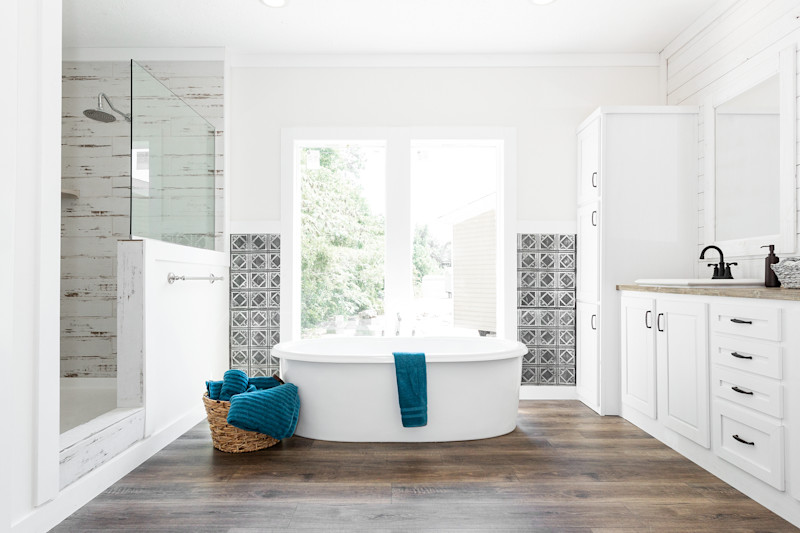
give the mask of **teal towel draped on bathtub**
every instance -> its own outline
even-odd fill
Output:
[[[404,427],[421,427],[427,425],[427,379],[425,353],[415,353],[393,352],[396,378],[402,423]]]

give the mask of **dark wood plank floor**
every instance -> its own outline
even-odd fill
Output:
[[[58,532],[167,531],[249,533],[294,530],[387,531],[456,530],[603,532],[680,531],[730,532],[797,531],[793,526],[619,417],[600,417],[576,401],[522,401],[516,430],[507,436],[480,441],[449,443],[335,443],[294,437],[264,451],[235,455],[213,450],[207,425],[201,423],[53,529]]]

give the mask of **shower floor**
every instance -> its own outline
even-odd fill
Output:
[[[116,408],[117,400],[116,378],[62,378],[60,389],[60,430],[62,434]]]

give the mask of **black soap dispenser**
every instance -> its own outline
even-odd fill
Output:
[[[768,245],[762,246],[762,248],[769,248],[769,255],[765,259],[765,286],[771,288],[780,287],[780,282],[771,267],[771,265],[779,263],[779,258],[774,253],[774,245]]]

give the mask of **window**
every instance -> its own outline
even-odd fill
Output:
[[[385,143],[376,142],[318,142],[298,144],[301,203],[300,253],[301,257],[301,328],[303,337],[350,334],[379,335],[383,332],[377,319],[384,315],[385,217]]]
[[[283,132],[282,170],[282,229],[282,339],[331,336],[460,335],[513,334],[515,323],[515,206],[513,170],[514,130],[485,128],[436,130],[395,128],[327,129],[290,129]]]

